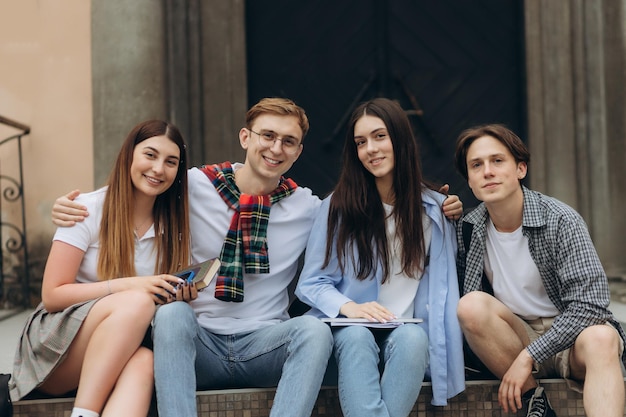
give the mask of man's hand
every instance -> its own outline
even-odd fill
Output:
[[[52,221],[57,226],[65,227],[72,226],[77,222],[82,222],[89,214],[86,207],[72,201],[80,194],[80,190],[74,190],[66,195],[56,199],[52,211]]]
[[[522,404],[521,395],[523,394],[522,389],[531,375],[533,364],[534,361],[526,349],[523,349],[509,368],[502,378],[498,394],[498,399],[499,403],[505,412],[515,412],[522,408]]]
[[[449,188],[449,184],[444,184],[439,190],[439,192],[448,196],[444,201],[442,207],[444,214],[448,219],[453,220],[458,220],[461,216],[463,212],[463,205],[461,201],[457,195],[448,195]]]

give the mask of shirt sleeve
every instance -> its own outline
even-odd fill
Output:
[[[327,317],[337,317],[341,306],[351,300],[339,291],[338,287],[342,279],[334,249],[328,265],[323,268],[326,250],[326,234],[330,196],[323,203],[310,234],[305,254],[305,262],[295,292],[299,299],[310,306],[320,311]]]
[[[65,242],[66,243],[86,252],[90,245],[98,240],[99,224],[101,217],[101,203],[104,198],[104,192],[99,190],[90,193],[82,194],[76,198],[76,202],[86,206],[89,214],[82,222],[77,222],[75,225],[67,227],[58,227],[52,240]]]
[[[610,298],[607,278],[583,219],[577,214],[561,216],[554,227],[548,226],[546,231],[531,230],[531,251],[542,276],[549,297],[561,313],[547,332],[527,347],[528,351],[535,361],[540,362],[572,346],[580,333],[589,326],[606,323],[613,316],[608,309]]]

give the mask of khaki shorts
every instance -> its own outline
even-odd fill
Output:
[[[533,378],[538,379],[551,378],[560,377],[564,379],[569,389],[582,393],[583,385],[582,381],[575,380],[570,378],[570,368],[569,359],[571,348],[568,348],[549,358],[540,364],[535,363],[533,373]],[[520,318],[520,321],[523,323],[531,343],[536,340],[550,328],[555,318],[541,318],[527,321]],[[624,349],[624,344],[617,330],[609,322],[605,323],[616,331],[620,345],[618,354],[620,358]]]

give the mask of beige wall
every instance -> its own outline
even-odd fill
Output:
[[[32,132],[23,139],[24,185],[26,202],[30,263],[44,265],[54,228],[50,220],[50,211],[55,198],[74,188],[90,191],[93,187],[93,162],[91,69],[90,0],[0,0],[0,115],[30,126]],[[0,169],[2,173],[15,168],[16,152],[6,146],[0,147]],[[3,220],[11,222],[21,221],[15,210],[3,209]],[[0,125],[0,140],[19,132],[14,129]],[[39,267],[34,267],[33,273],[40,275]],[[41,279],[35,275],[32,279]]]

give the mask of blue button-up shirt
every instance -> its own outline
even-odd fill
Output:
[[[430,364],[428,372],[431,378],[433,395],[432,405],[447,405],[447,400],[465,389],[462,335],[456,314],[459,295],[455,263],[456,251],[456,234],[453,224],[445,219],[440,208],[445,197],[433,191],[427,190],[421,194],[426,214],[432,222],[432,235],[430,245],[430,259],[419,285],[415,300],[414,317],[424,319],[420,324],[428,335]],[[336,257],[332,259],[327,267],[322,269],[325,254],[327,225],[330,196],[322,202],[319,216],[314,225],[307,244],[305,262],[295,294],[304,302],[313,307],[308,313],[320,317],[338,317],[340,306],[350,301],[361,303],[377,300],[380,287],[383,279],[381,267],[375,269],[373,276],[361,281],[356,279],[353,262],[344,262],[344,275],[341,274]],[[358,255],[355,251],[353,259],[358,259]]]

